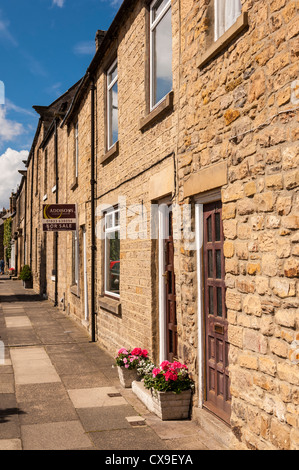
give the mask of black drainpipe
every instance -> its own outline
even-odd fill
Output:
[[[56,196],[56,204],[58,204],[58,150],[58,143],[57,122],[57,118],[55,118],[54,126],[54,140],[55,138],[54,149],[55,162],[56,190],[55,192]],[[57,307],[58,305],[58,232],[54,232],[55,242],[55,295],[55,299],[54,306]]]
[[[95,87],[94,80],[92,77],[90,86],[91,94],[91,312],[92,342],[96,342],[96,323],[95,300],[95,259],[96,249],[95,226],[95,183],[96,185],[95,176]]]

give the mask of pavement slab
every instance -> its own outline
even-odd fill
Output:
[[[192,421],[176,422],[163,422],[149,411],[132,391],[121,387],[113,357],[99,347],[98,343],[91,342],[86,330],[80,324],[52,305],[50,301],[43,300],[32,291],[24,289],[20,281],[0,281],[0,340],[4,346],[5,361],[0,367],[0,450],[104,450],[108,451],[159,450],[212,450],[220,448],[217,442]]]
[[[70,421],[53,423],[37,424],[22,426],[22,434],[23,450],[76,450],[84,448],[92,448],[92,443],[88,436],[85,432],[79,420],[74,421]]]

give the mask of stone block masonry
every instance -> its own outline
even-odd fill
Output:
[[[204,406],[222,420],[224,410],[219,406],[220,395],[225,396],[225,418],[234,433],[233,449],[298,449],[299,372],[298,365],[299,335],[299,270],[298,75],[298,4],[292,0],[242,0],[242,14],[222,38],[214,41],[215,1],[171,0],[173,89],[154,110],[150,110],[150,68],[149,7],[140,0],[125,0],[82,80],[48,107],[36,107],[40,120],[27,164],[27,176],[22,179],[16,198],[16,212],[13,218],[17,267],[31,264],[35,291],[58,303],[58,307],[91,331],[93,318],[96,322],[96,340],[113,356],[120,347],[140,347],[148,349],[153,361],[158,363],[167,344],[163,339],[166,322],[165,306],[162,301],[165,282],[161,275],[161,239],[150,239],[150,235],[133,237],[136,227],[131,224],[138,210],[149,225],[152,205],[164,202],[190,208],[190,230],[197,245],[187,245],[184,216],[178,231],[182,236],[174,240],[174,273],[177,345],[177,359],[187,364],[196,386],[192,409],[200,412]],[[223,324],[217,324],[218,311],[206,316],[209,297],[204,285],[207,278],[200,242],[203,230],[202,208],[215,201],[222,203],[223,259]],[[120,240],[120,296],[111,296],[105,290],[107,255],[105,241],[98,236],[94,247],[91,228],[103,219],[103,204],[115,209],[123,199],[137,211],[128,213],[127,237]],[[54,234],[41,232],[41,210],[44,203],[54,203],[58,197],[59,203],[75,203],[78,207],[78,234],[59,234],[57,246]],[[118,142],[107,149],[107,71],[117,58],[118,68]],[[208,383],[220,392],[211,406],[206,393]],[[211,317],[216,321],[213,342],[208,334]],[[92,213],[91,186],[95,189],[96,214]],[[95,178],[91,181],[91,163],[94,155]],[[211,359],[217,371],[211,379]],[[91,278],[93,260],[95,260],[94,285]]]

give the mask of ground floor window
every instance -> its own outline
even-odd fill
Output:
[[[105,294],[119,297],[120,293],[120,212],[118,208],[115,208],[105,214]]]

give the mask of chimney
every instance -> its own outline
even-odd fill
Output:
[[[16,210],[16,194],[12,192],[10,199],[10,213],[14,213]]]
[[[96,34],[95,40],[96,46],[96,51],[98,50],[106,34],[106,31],[100,30],[98,30]]]

